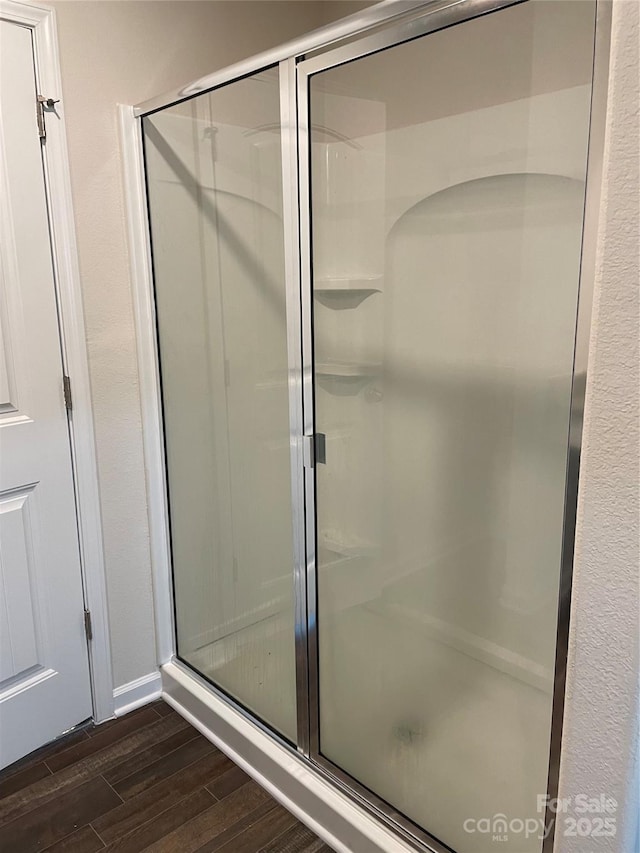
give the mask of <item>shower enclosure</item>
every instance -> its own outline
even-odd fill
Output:
[[[551,847],[554,832],[543,803],[557,788],[589,295],[585,290],[585,203],[595,155],[593,101],[598,9],[595,0],[447,0],[428,3],[384,3],[352,19],[140,107],[150,237],[174,618],[173,664],[197,686],[250,720],[256,731],[378,820],[403,849],[534,853]]]

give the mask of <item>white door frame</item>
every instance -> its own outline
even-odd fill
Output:
[[[61,101],[56,107],[58,118],[49,112],[46,121],[46,142],[42,147],[58,308],[64,373],[71,378],[73,408],[70,423],[71,454],[76,491],[76,506],[85,606],[91,612],[92,638],[88,645],[95,721],[100,722],[115,716],[105,570],[92,405],[83,308],[73,212],[68,153],[64,122],[64,108],[59,61],[55,11],[49,8],[11,0],[0,0],[0,18],[30,28],[32,32],[38,93]]]

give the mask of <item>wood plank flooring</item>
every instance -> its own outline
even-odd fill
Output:
[[[152,853],[332,853],[330,849],[166,704],[161,700],[101,726],[83,728],[35,752],[0,773],[0,852],[5,853],[138,853],[143,850]]]

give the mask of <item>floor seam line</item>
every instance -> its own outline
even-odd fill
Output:
[[[170,779],[177,774],[188,769],[190,767],[213,754],[214,751],[220,751],[211,743],[212,751],[206,753],[183,767],[180,768],[169,775],[160,779],[152,785],[144,789],[133,796],[125,800],[123,798],[123,802],[129,802],[136,798],[135,797],[147,792]],[[202,787],[207,787],[203,785]]]
[[[99,776],[118,798],[120,801],[120,805],[123,805],[125,802],[121,796],[106,779],[103,774],[98,774]],[[117,809],[117,806],[113,807]],[[112,811],[113,809],[108,810]],[[107,814],[108,812],[104,813]]]
[[[190,743],[198,737],[199,732],[195,731],[193,737],[171,750],[165,754],[135,770],[126,776],[121,777],[120,779],[116,780],[115,784],[118,784],[127,780],[132,776],[150,766],[158,761],[160,761]],[[185,729],[178,729],[177,732],[173,732],[167,737],[171,737]],[[133,755],[123,759],[123,764],[138,753],[134,753]],[[162,743],[169,738],[166,738],[162,741],[158,741],[158,744]]]

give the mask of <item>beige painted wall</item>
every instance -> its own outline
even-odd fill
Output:
[[[117,121],[117,103],[134,104],[296,36],[356,9],[356,3],[299,1],[289,2],[228,2],[177,0],[55,0],[63,87],[63,106],[68,138],[95,421],[115,686],[120,686],[149,673],[156,666],[150,564],[138,378],[126,238],[126,228]]]
[[[557,820],[556,853],[636,853],[640,849],[638,749],[639,689],[639,637],[640,495],[638,485],[638,457],[640,446],[640,261],[637,242],[640,231],[640,6],[632,0],[614,0],[610,75],[594,301],[585,410],[566,699],[559,796],[565,798],[605,796],[617,800],[615,837],[578,838],[566,832],[565,818],[582,816],[571,808]]]

